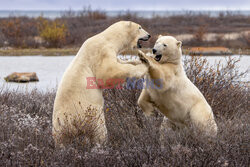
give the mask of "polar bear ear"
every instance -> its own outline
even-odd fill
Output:
[[[158,39],[163,36],[161,34],[160,36],[159,34]]]
[[[182,42],[181,41],[177,41],[177,46],[180,47],[182,46]]]

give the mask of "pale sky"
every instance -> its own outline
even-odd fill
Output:
[[[250,0],[0,0],[0,10],[65,10],[69,9],[78,10],[82,9],[85,7],[91,5],[92,9],[113,10],[173,10],[250,10]]]

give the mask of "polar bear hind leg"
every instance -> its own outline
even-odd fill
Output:
[[[150,101],[150,96],[145,89],[143,89],[138,100],[138,104],[146,116],[149,116],[153,114],[154,108],[153,104]]]
[[[209,136],[216,136],[217,134],[217,126],[215,121],[214,118],[213,114],[210,107],[207,105],[202,104],[204,103],[197,103],[197,104],[193,106],[189,114],[191,122],[194,125],[200,130]]]
[[[92,106],[94,105],[90,105],[86,108],[82,108],[81,110],[77,110],[72,114],[65,114],[59,118],[57,120],[57,128],[53,127],[53,136],[57,147],[62,147],[66,144],[72,143],[73,140],[79,137],[83,137],[83,143],[93,143],[102,145],[103,143],[104,145],[107,140],[107,129],[106,127],[104,113],[102,109],[102,106],[98,105]]]

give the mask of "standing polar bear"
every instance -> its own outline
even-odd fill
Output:
[[[162,36],[160,35],[157,40],[154,46],[153,51],[154,55],[150,56],[145,56],[143,52],[139,52],[139,56],[142,61],[148,66],[147,80],[153,80],[160,79],[162,83],[158,83],[154,88],[147,88],[143,89],[138,100],[138,104],[142,109],[146,115],[150,115],[154,111],[154,106],[158,108],[170,121],[172,123],[183,126],[187,121],[192,123],[198,127],[201,130],[213,136],[217,134],[217,127],[216,123],[214,119],[213,113],[211,108],[202,94],[198,89],[187,77],[182,65],[181,58],[182,54],[181,45],[182,45],[181,41],[177,41],[174,37],[168,36]],[[165,117],[164,120],[166,124],[166,119]],[[163,129],[163,123],[162,126]]]
[[[72,133],[76,130],[74,123],[78,120],[85,120],[88,111],[89,107],[97,109],[93,115],[97,114],[98,116],[96,126],[93,130],[94,132],[94,143],[103,143],[107,137],[107,132],[103,109],[104,102],[102,89],[93,89],[89,88],[88,78],[93,78],[101,80],[104,84],[108,79],[122,79],[124,80],[128,77],[141,77],[147,73],[147,67],[143,64],[136,65],[126,64],[120,64],[117,60],[117,56],[122,50],[140,47],[139,40],[149,40],[150,36],[141,26],[133,22],[127,21],[121,21],[112,25],[102,32],[86,40],[69,66],[66,70],[64,74],[56,95],[54,106],[52,122],[53,126],[53,134],[56,144],[63,144],[67,142],[67,132]],[[91,84],[95,84],[92,81]],[[65,126],[67,129],[65,132]]]

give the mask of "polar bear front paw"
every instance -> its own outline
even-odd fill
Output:
[[[149,64],[148,60],[149,59],[145,58],[145,54],[140,50],[138,50],[138,56],[142,62],[142,63]]]

